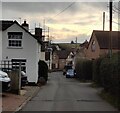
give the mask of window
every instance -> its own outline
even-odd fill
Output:
[[[13,47],[18,48],[22,47],[22,32],[8,32],[8,47]]]
[[[91,46],[92,52],[95,52],[96,48],[95,41],[94,39]]]

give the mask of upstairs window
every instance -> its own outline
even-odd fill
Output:
[[[92,53],[93,52],[95,52],[96,48],[96,43],[94,39],[91,46]]]
[[[8,47],[17,48],[21,48],[22,46],[22,34],[23,36],[22,32],[8,32]]]

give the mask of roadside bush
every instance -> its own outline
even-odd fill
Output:
[[[100,68],[101,62],[103,58],[101,58],[101,57],[93,61],[93,80],[96,84],[100,86],[101,84],[101,79],[100,72]]]
[[[111,57],[113,58],[104,58],[101,63],[100,68],[101,83],[101,84],[104,88],[104,89],[112,94],[118,94],[119,91],[120,93],[120,72],[119,68],[120,70],[120,67],[119,56],[120,58],[119,54],[115,54]]]
[[[76,72],[76,77],[81,80],[92,80],[92,61],[89,60],[79,59],[76,64],[75,68]]]
[[[40,60],[38,63],[38,82],[41,81],[41,77],[45,79],[46,83],[48,79],[48,67],[46,63],[44,61]],[[39,79],[40,79],[40,80],[39,81]]]
[[[117,54],[113,54],[111,58],[104,57],[102,58],[96,59],[93,64],[93,78],[94,82],[104,87],[104,90],[113,96],[115,100],[114,101],[116,105],[119,105],[117,106],[120,110],[120,53],[115,53]]]

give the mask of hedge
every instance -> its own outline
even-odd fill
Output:
[[[46,64],[47,63],[41,60],[39,60],[38,65],[38,81],[41,77],[45,79],[46,82],[48,79],[48,65]]]
[[[75,68],[76,72],[76,77],[81,80],[92,80],[92,61],[89,60],[79,59],[76,64]]]
[[[114,56],[110,59],[111,58],[104,58],[101,63],[100,68],[100,72],[101,80],[102,78],[101,84],[105,89],[107,91],[111,93],[112,94],[118,94],[116,93],[120,92],[120,69],[119,71],[120,67],[120,64],[118,58],[119,57],[117,53],[116,55],[112,55]]]
[[[115,53],[117,54],[113,54],[111,58],[107,57],[108,56],[101,57],[93,61],[83,59],[79,59],[76,64],[75,68],[76,70],[77,78],[81,80],[92,80],[97,84],[100,86],[102,86],[106,92],[107,91],[110,94],[114,96],[116,98],[115,102],[118,103],[118,107],[120,110],[120,53]]]
[[[113,54],[111,58],[105,57],[97,59],[93,62],[93,78],[94,82],[95,82],[101,86],[105,88],[103,89],[108,92],[116,98],[116,100],[115,101],[119,103],[120,103],[120,53],[115,53],[117,54]],[[118,107],[119,109],[120,107],[120,106]]]
[[[101,57],[93,61],[93,80],[97,85],[101,85],[101,81],[100,70],[101,61],[103,60],[103,57]]]

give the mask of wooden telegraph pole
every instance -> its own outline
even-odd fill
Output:
[[[109,13],[110,17],[110,28],[109,31],[110,29],[109,40],[109,54],[111,59],[112,53],[112,0],[110,0],[109,5],[109,9],[110,13],[109,11],[110,15]]]

